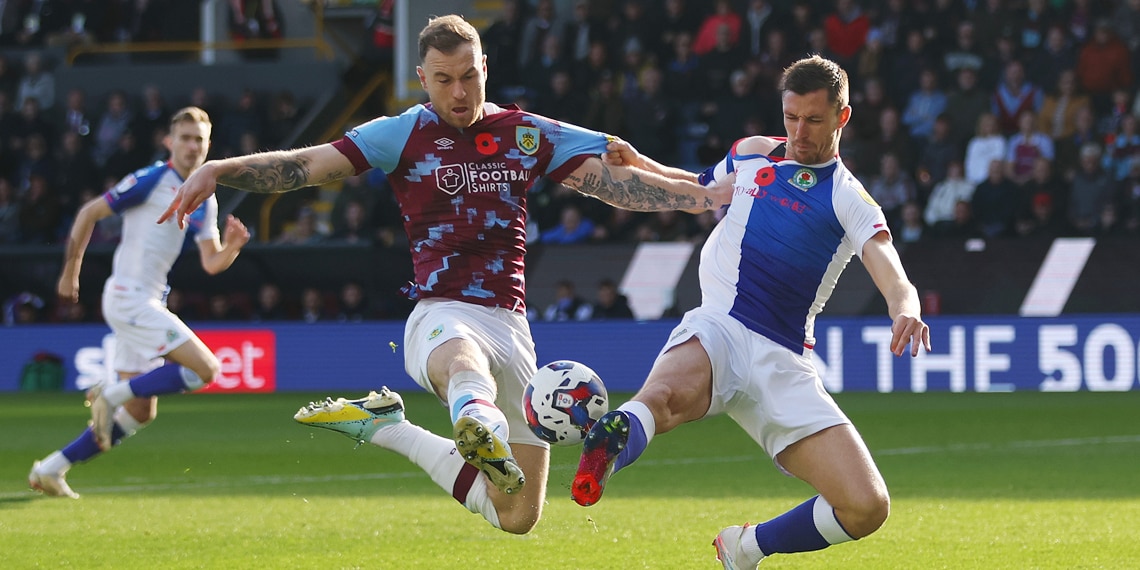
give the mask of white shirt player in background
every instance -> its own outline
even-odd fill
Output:
[[[723,163],[700,176],[664,166],[642,156],[625,143],[611,143],[609,158],[619,153],[622,162],[674,177],[733,187],[735,193],[726,214],[704,245],[699,266],[703,305],[687,313],[658,356],[644,384],[632,400],[600,419],[587,437],[572,488],[573,499],[586,507],[599,501],[608,476],[635,461],[655,435],[668,432],[680,424],[723,413],[733,418],[774,460],[781,470],[812,485],[819,494],[784,514],[758,525],[729,526],[712,542],[725,569],[754,568],[765,555],[816,550],[869,535],[884,523],[890,510],[887,488],[860,435],[826,391],[811,359],[814,322],[852,255],[858,255],[886,300],[892,323],[891,349],[898,357],[908,350],[915,357],[921,345],[930,350],[929,328],[922,320],[917,292],[905,275],[880,208],[838,158],[838,141],[851,113],[847,75],[835,62],[811,55],[786,69],[781,84],[786,141],[754,136],[738,142]]]
[[[209,116],[200,108],[188,107],[174,113],[165,143],[170,159],[136,171],[105,194],[86,203],[77,214],[67,242],[57,293],[63,302],[79,301],[79,277],[84,254],[96,222],[116,213],[123,217],[123,236],[114,253],[112,273],[103,290],[102,307],[105,320],[115,334],[116,346],[113,365],[120,382],[96,386],[87,393],[92,407],[92,424],[77,439],[34,464],[28,483],[34,489],[51,496],[78,497],[64,479],[72,464],[90,460],[148,424],[156,416],[156,395],[199,389],[214,379],[220,368],[216,357],[182,321],[165,307],[167,276],[189,234],[197,242],[202,266],[207,273],[216,274],[228,269],[251,236],[245,226],[233,216],[227,216],[223,237],[219,235],[217,200],[212,197],[195,210],[186,229],[174,222],[154,223],[185,179],[204,163],[208,153],[212,126]]]

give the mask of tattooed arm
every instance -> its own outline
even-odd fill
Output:
[[[215,192],[218,184],[256,193],[279,193],[330,182],[351,176],[355,171],[349,159],[329,143],[309,148],[261,153],[208,162],[194,172],[179,188],[170,205],[157,222],[161,223],[173,217],[183,227],[186,216],[193,211],[206,199]]]
[[[730,184],[704,187],[692,181],[665,177],[660,174],[626,166],[611,166],[596,158],[590,158],[564,179],[561,183],[585,195],[592,196],[615,207],[637,211],[683,210],[688,211],[700,211],[717,208],[731,201],[732,189]]]

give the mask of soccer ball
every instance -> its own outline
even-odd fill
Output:
[[[609,411],[608,396],[604,385],[598,375],[590,368],[582,363],[561,359],[541,367],[530,381],[524,392],[523,401],[527,422],[534,433],[543,440],[556,445],[568,446],[582,443],[588,431],[600,417]]]

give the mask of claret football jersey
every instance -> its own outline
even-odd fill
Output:
[[[447,125],[429,106],[417,105],[398,116],[378,118],[355,128],[334,145],[350,159],[358,172],[377,167],[386,172],[399,204],[412,255],[415,274],[414,295],[420,298],[440,297],[525,312],[524,258],[526,249],[526,191],[543,175],[558,183],[587,159],[605,152],[606,135],[524,112],[513,106],[501,107],[487,102],[482,119],[464,130]]]

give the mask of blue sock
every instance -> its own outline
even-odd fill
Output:
[[[182,366],[177,364],[168,364],[129,380],[130,391],[137,397],[146,397],[167,394],[179,393],[184,391],[187,387],[182,374]]]
[[[72,442],[63,448],[60,452],[73,464],[89,460],[102,452],[95,440],[92,430],[88,427]],[[112,445],[118,445],[125,433],[116,422],[112,426]]]
[[[817,528],[813,514],[815,503],[820,497],[816,496],[774,519],[755,526],[755,534],[760,550],[765,554],[806,552],[824,549],[830,545]]]
[[[641,421],[638,416],[627,411],[623,411],[628,419],[630,425],[630,429],[626,445],[618,455],[614,463],[614,473],[631,464],[638,459],[647,447],[648,442],[644,428]]]

